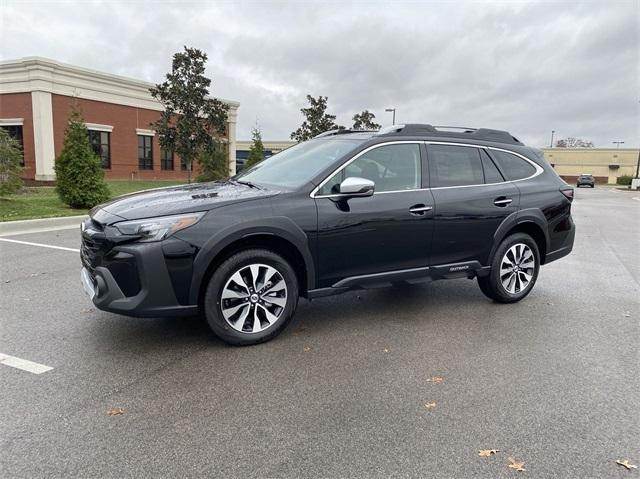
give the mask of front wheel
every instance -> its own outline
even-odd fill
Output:
[[[479,286],[484,294],[495,301],[505,303],[510,303],[519,301],[528,295],[532,289],[537,279],[540,263],[540,257],[537,244],[530,236],[524,233],[517,233],[506,237],[497,249],[492,260],[490,275],[483,277],[478,277]]]
[[[233,345],[251,345],[267,341],[278,335],[292,319],[298,302],[298,282],[295,272],[286,260],[271,251],[260,249],[250,249],[236,254],[224,261],[213,274],[206,291],[204,301],[205,316],[212,331],[222,340]]]

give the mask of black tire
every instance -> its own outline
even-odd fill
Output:
[[[596,186],[593,184],[589,187],[593,188]]]
[[[521,300],[529,294],[534,286],[538,276],[540,264],[540,256],[538,246],[531,236],[524,233],[516,233],[505,238],[495,252],[491,262],[491,271],[489,275],[482,277],[478,277],[478,283],[483,293],[492,300],[503,303],[513,303]],[[508,291],[504,286],[500,277],[500,269],[502,261],[505,255],[511,248],[518,244],[523,244],[529,247],[532,253],[535,262],[530,280],[526,287],[514,293]]]
[[[235,254],[224,261],[216,270],[211,277],[205,293],[204,304],[204,313],[211,330],[222,340],[229,344],[239,346],[258,344],[272,339],[284,330],[293,317],[297,306],[299,290],[297,278],[294,270],[285,259],[272,251],[261,249],[249,249]],[[272,267],[280,274],[286,285],[286,304],[280,312],[277,320],[263,330],[255,333],[247,331],[241,332],[233,327],[225,318],[222,312],[222,295],[224,287],[235,273],[252,264],[260,264]],[[253,308],[259,309],[257,304],[251,304],[249,314],[253,314]]]

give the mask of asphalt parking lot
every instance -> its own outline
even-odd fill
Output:
[[[133,319],[94,310],[79,282],[78,229],[12,236],[4,239],[68,248],[62,250],[0,240],[0,359],[10,356],[53,368],[39,374],[0,363],[0,476],[5,477],[293,477],[429,477],[433,478],[500,477],[617,478],[636,476],[640,470],[625,470],[616,459],[640,465],[640,347],[640,194],[600,188],[577,190],[573,214],[578,230],[573,254],[544,268],[531,296],[516,305],[497,305],[485,299],[474,280],[454,280],[396,289],[362,291],[301,303],[293,325],[275,341],[254,347],[232,348],[215,339],[201,319]],[[524,463],[525,473],[507,467],[510,457]],[[498,454],[480,458],[478,450],[496,448]],[[113,408],[122,408],[122,414],[108,415]]]

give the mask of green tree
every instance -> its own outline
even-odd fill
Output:
[[[11,137],[9,133],[4,128],[0,128],[0,196],[4,196],[16,192],[21,188],[23,183],[21,178],[23,170],[21,165],[22,155],[22,150],[18,141]]]
[[[89,141],[87,128],[77,105],[73,105],[65,133],[63,146],[62,150],[55,163],[56,181],[56,189],[61,200],[72,208],[90,208],[106,200],[110,197],[108,188],[104,180],[104,172],[101,165],[101,160],[93,151]]]
[[[328,97],[319,96],[317,99],[307,94],[307,99],[310,105],[308,108],[302,108],[301,111],[305,118],[301,126],[295,131],[291,133],[290,138],[300,142],[305,141],[310,139],[317,135],[329,130],[342,128],[335,123],[336,115],[326,114]]]
[[[252,135],[253,143],[250,149],[249,153],[245,167],[250,167],[258,163],[264,159],[264,149],[261,132],[261,131],[257,124],[252,130]]]
[[[221,142],[212,138],[207,145],[198,152],[197,160],[201,167],[201,172],[195,180],[199,182],[205,182],[218,180],[229,176],[227,161],[227,150]]]
[[[355,114],[352,119],[354,123],[353,124],[353,129],[358,130],[379,130],[381,126],[373,121],[375,119],[375,115],[367,110],[365,110],[360,113]]]
[[[172,71],[166,74],[166,80],[150,89],[151,95],[165,107],[160,119],[152,125],[158,134],[162,148],[177,153],[187,166],[189,183],[191,181],[192,161],[202,156],[203,152],[210,144],[213,138],[225,135],[228,106],[218,99],[209,97],[210,79],[205,76],[207,54],[195,48],[184,47],[184,51],[174,54],[172,64]]]

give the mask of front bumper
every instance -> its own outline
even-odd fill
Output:
[[[87,263],[87,258],[83,258],[83,269],[81,273],[81,280],[85,291],[98,309],[129,316],[143,317],[186,316],[197,314],[198,310],[197,305],[185,305],[180,303],[176,296],[175,289],[168,270],[162,243],[129,243],[115,246],[110,250],[109,254],[129,255],[135,262],[135,269],[127,274],[136,276],[135,280],[140,282],[134,294],[125,294],[110,269],[102,264],[93,266]],[[122,285],[122,274],[120,280]]]

